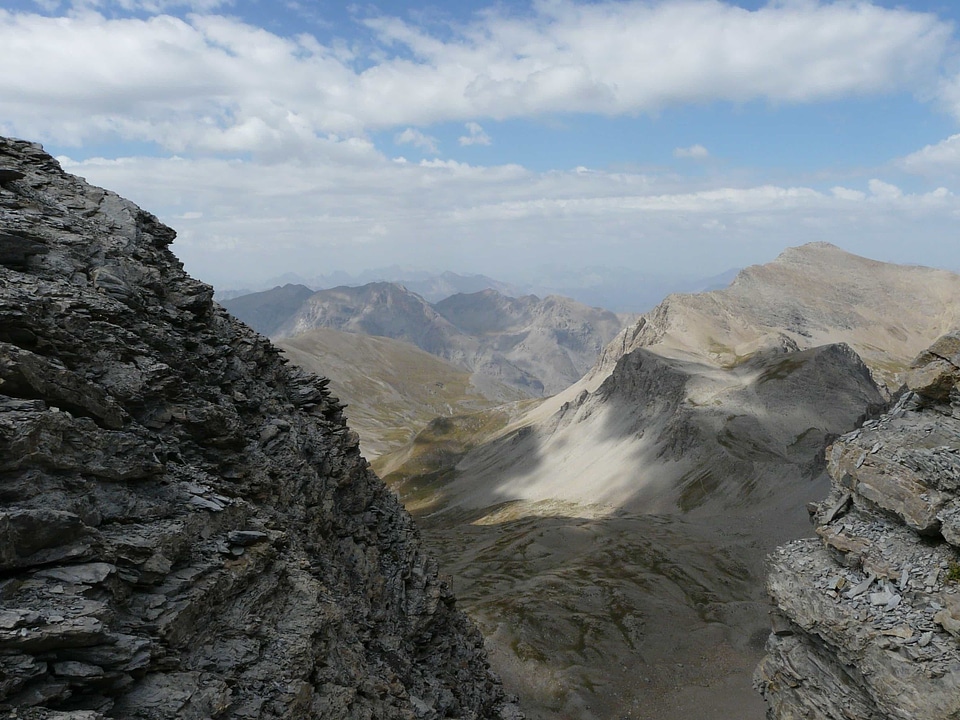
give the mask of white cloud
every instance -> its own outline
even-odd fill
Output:
[[[702,145],[696,144],[689,147],[683,148],[676,148],[673,152],[674,157],[680,158],[699,159],[703,159],[709,157],[709,151]]]
[[[471,121],[464,125],[468,131],[468,135],[459,137],[459,143],[461,146],[482,145],[489,146],[492,142],[490,137],[484,130],[480,124]]]
[[[437,139],[431,136],[426,135],[422,132],[413,128],[408,128],[395,136],[394,141],[398,144],[411,144],[424,150],[431,154],[438,154],[439,152]]]
[[[675,178],[594,170],[535,173],[515,165],[487,167],[440,159],[401,163],[374,151],[354,147],[350,140],[324,140],[323,160],[304,163],[295,158],[271,164],[211,158],[135,158],[65,162],[66,169],[124,194],[169,222],[180,234],[173,248],[194,274],[225,287],[247,285],[294,269],[308,276],[336,268],[352,271],[394,263],[502,275],[560,260],[574,266],[596,265],[709,275],[718,269],[770,259],[786,246],[826,239],[855,252],[882,259],[953,267],[956,213],[960,213],[960,200],[943,188],[924,195],[907,194],[879,180],[869,183],[871,195],[843,187],[826,193],[802,186],[720,184],[709,188],[677,187]]]
[[[90,10],[59,18],[0,10],[0,95],[3,99],[3,132],[77,145],[119,138],[156,143],[175,152],[254,153],[276,161],[312,152],[317,137],[363,136],[368,130],[427,126],[437,122],[524,117],[554,112],[619,114],[654,113],[669,106],[716,101],[812,102],[832,98],[916,88],[934,78],[951,38],[951,26],[931,15],[861,3],[802,1],[771,4],[753,12],[716,0],[653,3],[642,0],[580,4],[567,0],[543,0],[524,16],[493,7],[471,24],[432,31],[386,16],[366,21],[380,45],[356,57],[337,40],[327,47],[311,36],[283,37],[229,17],[210,14],[216,0],[130,0],[126,4],[157,11],[186,5],[201,11],[182,18],[160,14],[144,18],[108,18]]]
[[[864,192],[840,186],[836,186],[831,189],[831,192],[834,197],[841,200],[854,201],[861,201],[866,199],[866,195]]]
[[[870,192],[877,198],[884,200],[897,200],[904,196],[901,189],[895,185],[876,179],[871,179],[868,184]]]
[[[950,136],[950,137],[934,145],[929,145],[901,159],[898,164],[906,171],[922,175],[951,174],[960,171],[960,134]]]

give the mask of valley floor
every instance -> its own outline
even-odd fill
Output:
[[[517,503],[484,511],[417,511],[417,519],[429,548],[438,556],[462,606],[483,630],[494,669],[503,677],[507,690],[520,696],[524,711],[531,720],[631,718],[654,720],[731,720],[762,720],[765,708],[751,681],[769,633],[769,602],[763,589],[764,557],[786,538],[811,534],[802,503],[797,497],[799,511],[776,516],[773,511],[722,517],[682,517],[618,512],[605,516],[589,512],[560,514],[556,505]],[[811,482],[806,489],[811,498],[823,496],[823,484]]]

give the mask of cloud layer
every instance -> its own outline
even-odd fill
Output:
[[[837,186],[826,192],[803,186],[752,185],[684,190],[666,177],[592,170],[535,173],[515,165],[480,167],[438,159],[416,163],[388,159],[362,148],[338,148],[329,152],[340,160],[336,165],[289,162],[266,165],[209,158],[197,160],[152,158],[66,162],[67,169],[147,204],[181,232],[174,248],[192,272],[223,287],[251,284],[293,270],[309,275],[340,269],[354,271],[396,263],[438,269],[484,272],[498,276],[562,259],[571,267],[601,264],[659,272],[707,276],[735,266],[772,259],[785,247],[815,240],[831,241],[853,252],[888,260],[955,267],[955,219],[960,210],[960,200],[944,188],[925,193],[910,193],[875,177],[857,187]]]
[[[503,8],[486,10],[467,25],[449,27],[441,34],[393,17],[375,17],[362,22],[373,44],[320,43],[311,35],[284,37],[224,15],[109,17],[88,9],[61,18],[0,10],[0,95],[3,99],[3,131],[77,145],[116,137],[155,144],[173,152],[256,153],[264,157],[282,157],[311,150],[316,137],[360,137],[373,130],[560,113],[634,114],[655,112],[677,105],[715,101],[805,103],[844,96],[886,92],[937,84],[936,69],[950,42],[952,28],[932,15],[859,3],[785,2],[750,11],[714,0],[633,1],[578,4],[565,0],[541,0],[523,15],[509,15]],[[126,3],[162,11],[175,3]]]

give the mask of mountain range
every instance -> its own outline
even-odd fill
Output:
[[[437,302],[457,293],[468,294],[492,289],[512,298],[532,294],[540,296],[558,295],[572,298],[586,305],[608,308],[616,312],[631,313],[644,312],[655,306],[667,294],[677,292],[702,292],[725,287],[737,273],[737,268],[709,277],[670,276],[639,272],[634,269],[591,266],[568,269],[547,266],[527,270],[525,274],[533,278],[529,281],[510,283],[477,274],[464,275],[449,271],[435,272],[393,266],[364,271],[353,275],[342,271],[310,277],[288,272],[253,289],[218,289],[215,298],[220,302],[290,284],[308,287],[315,291],[344,286],[355,287],[372,283],[389,282],[400,284],[430,302]]]
[[[960,710],[960,458],[960,275],[874,262],[819,242],[787,250],[773,262],[742,270],[727,288],[668,298],[617,334],[611,315],[557,298],[510,298],[490,289],[433,302],[390,282],[318,293],[291,285],[240,307],[283,339],[284,350],[227,314],[169,251],[175,232],[130,202],[68,174],[38,145],[0,137],[0,707],[19,717],[76,719],[334,718],[523,720],[514,692],[529,719],[638,717],[645,720],[956,718]],[[382,439],[372,471],[331,380],[307,369],[336,372],[361,424]],[[562,381],[564,361],[585,371],[551,397],[533,397]],[[596,345],[601,319],[613,339]]]
[[[588,307],[567,298],[526,296],[514,299],[490,289],[475,293],[453,295],[433,304],[402,286],[392,283],[374,283],[358,287],[340,287],[312,293],[305,287],[289,285],[223,302],[225,307],[259,331],[275,339],[286,339],[320,327],[404,341],[472,373],[472,384],[486,397],[507,399],[503,392],[504,385],[532,398],[556,393],[578,379],[592,366],[601,349],[618,333],[625,320],[609,311]]]
[[[378,460],[377,467],[418,518],[469,612],[489,637],[492,654],[509,687],[526,697],[529,716],[681,718],[694,711],[703,718],[763,718],[763,705],[753,694],[750,678],[767,634],[766,602],[762,591],[763,557],[779,543],[810,533],[804,506],[824,495],[828,484],[823,453],[829,441],[882,411],[915,354],[960,320],[960,276],[937,270],[881,264],[818,242],[786,251],[771,264],[744,269],[729,288],[696,295],[672,295],[606,346],[594,368],[571,387],[498,425],[470,415],[435,421],[408,447]],[[659,665],[668,656],[674,673]]]

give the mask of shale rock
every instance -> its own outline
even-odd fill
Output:
[[[176,233],[133,204],[70,175],[37,145],[0,138],[0,660],[0,712],[21,718],[404,718],[493,718],[518,716],[488,666],[479,632],[465,619],[421,544],[415,525],[363,459],[325,380],[286,365],[275,347],[213,304],[211,288],[188,277],[168,248]]]
[[[839,438],[827,451],[828,471],[832,479],[832,494],[815,509],[818,539],[801,540],[782,547],[772,556],[767,588],[777,608],[789,622],[769,637],[766,656],[755,674],[755,684],[768,702],[770,719],[811,717],[850,720],[889,718],[943,720],[960,716],[960,449],[959,337],[950,333],[917,358],[903,393],[890,412]]]

